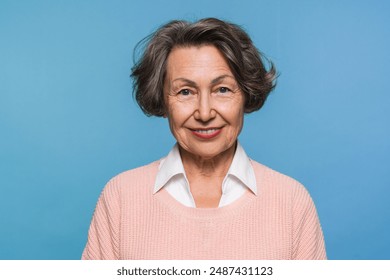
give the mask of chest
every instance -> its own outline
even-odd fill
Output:
[[[122,259],[291,259],[291,230],[288,213],[278,213],[280,219],[276,219],[265,211],[257,214],[248,215],[246,211],[237,214],[232,217],[220,219],[198,219],[182,216],[160,208],[150,209],[150,216],[140,215],[130,215],[125,218],[131,223],[122,223],[120,239],[120,254]]]

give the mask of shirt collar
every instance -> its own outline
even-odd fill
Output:
[[[172,177],[176,175],[181,174],[185,177],[185,173],[180,154],[177,142],[167,156],[160,161],[159,170],[156,177],[153,194],[154,193],[158,192]]]
[[[256,195],[257,195],[257,189],[256,180],[253,168],[249,158],[242,147],[237,140],[237,145],[234,157],[231,165],[228,171],[226,176],[233,176],[238,179]],[[160,161],[159,170],[156,177],[153,194],[154,193],[158,192],[161,188],[165,186],[168,181],[173,177],[177,175],[182,174],[186,178],[184,169],[180,155],[180,154],[177,142],[172,149],[166,157]]]
[[[257,195],[257,187],[255,174],[251,163],[249,158],[242,147],[237,140],[237,145],[235,154],[231,165],[227,173],[227,176],[231,175],[236,177],[238,179],[256,195]]]

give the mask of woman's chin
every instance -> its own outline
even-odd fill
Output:
[[[198,160],[211,160],[226,155],[230,155],[230,151],[233,155],[234,153],[234,145],[231,145],[231,147],[216,147],[212,145],[202,145],[199,147],[188,147],[190,148],[180,146],[180,144],[179,145],[181,148],[182,152],[181,150],[182,157],[189,157]]]

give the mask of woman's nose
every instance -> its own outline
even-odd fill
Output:
[[[216,114],[215,108],[214,108],[211,96],[208,92],[200,93],[199,97],[196,110],[194,114],[195,119],[199,120],[203,122],[206,122],[214,118],[215,118]]]

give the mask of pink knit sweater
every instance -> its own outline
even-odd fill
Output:
[[[158,168],[159,162],[154,162],[148,165],[119,174],[106,185],[98,201],[90,227],[88,241],[82,256],[83,259],[326,259],[323,235],[314,204],[304,187],[294,180],[256,162],[252,161],[259,191],[257,197],[249,191],[233,203],[220,208],[190,208],[182,205],[173,198],[163,189],[153,195],[153,187]]]

